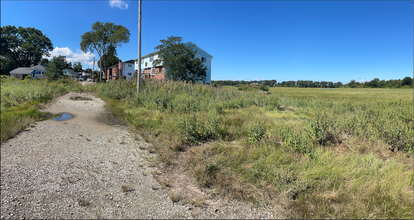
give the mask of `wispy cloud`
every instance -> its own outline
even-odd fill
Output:
[[[129,5],[123,1],[121,0],[109,0],[109,4],[111,7],[112,8],[118,7],[119,8],[123,10],[128,9]]]
[[[76,62],[81,62],[82,65],[93,65],[93,62],[94,56],[92,53],[88,52],[89,53],[84,53],[81,51],[80,50],[76,53],[67,47],[61,47],[63,48],[56,47],[51,53],[50,57],[43,57],[46,58],[52,58],[53,56],[57,56],[61,55],[66,56],[66,60],[73,63]]]

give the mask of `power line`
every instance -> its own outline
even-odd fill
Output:
[[[132,27],[131,29],[132,24],[135,23],[134,26],[138,23],[137,18],[133,21],[133,23],[131,23],[130,28],[128,28],[131,32]]]
[[[133,1],[133,2],[129,8],[121,23],[121,26],[126,17],[133,5],[135,1]]]

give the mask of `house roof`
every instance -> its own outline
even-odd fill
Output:
[[[39,64],[34,66],[31,68],[38,70],[46,70],[47,66],[41,65]]]
[[[134,63],[134,60],[129,60],[121,63],[124,63],[122,64],[129,63]],[[118,63],[114,65],[107,68],[113,68],[119,65],[119,63]]]
[[[11,71],[10,70],[10,74],[29,74],[33,72],[34,70],[33,68],[27,67],[20,67],[15,69]]]
[[[212,58],[214,57],[208,53],[196,45],[190,41],[191,42],[183,43],[186,44],[194,44],[195,46],[196,47],[200,50],[207,54],[208,55]]]
[[[65,70],[71,74],[74,75],[79,75],[74,71],[72,70],[74,69],[63,69]]]
[[[208,53],[196,45],[190,41],[191,42],[184,43],[184,45],[193,44],[194,44],[196,48],[202,51],[208,55],[212,58],[214,57],[212,56]],[[144,58],[158,53],[160,50],[156,50],[158,51],[155,51],[151,53],[141,56],[141,58]],[[139,59],[137,58],[135,59],[133,60],[135,61]]]

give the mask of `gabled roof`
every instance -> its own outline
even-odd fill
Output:
[[[33,68],[27,67],[20,67],[15,69],[11,71],[10,70],[10,74],[29,74],[33,72],[34,70]]]
[[[195,45],[196,48],[202,51],[208,55],[212,58],[214,57],[199,47],[190,41],[191,42],[184,43],[185,45],[190,44],[191,44]]]
[[[46,70],[47,66],[41,65],[39,64],[34,66],[31,68],[38,70]]]
[[[63,69],[65,70],[71,74],[73,75],[77,75],[77,73],[72,70],[74,69]]]

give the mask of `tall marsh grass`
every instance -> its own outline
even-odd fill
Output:
[[[413,118],[412,91],[376,89],[355,89],[333,90],[270,88],[271,95],[266,95],[258,91],[248,91],[211,87],[207,85],[168,81],[144,81],[140,95],[136,96],[136,84],[132,81],[121,80],[90,86],[89,90],[96,92],[108,102],[108,108],[119,116],[152,144],[164,164],[172,164],[176,151],[187,151],[187,166],[202,187],[216,187],[224,196],[247,200],[259,205],[282,203],[288,211],[288,217],[297,218],[413,218],[413,170],[412,165],[413,143]]]

